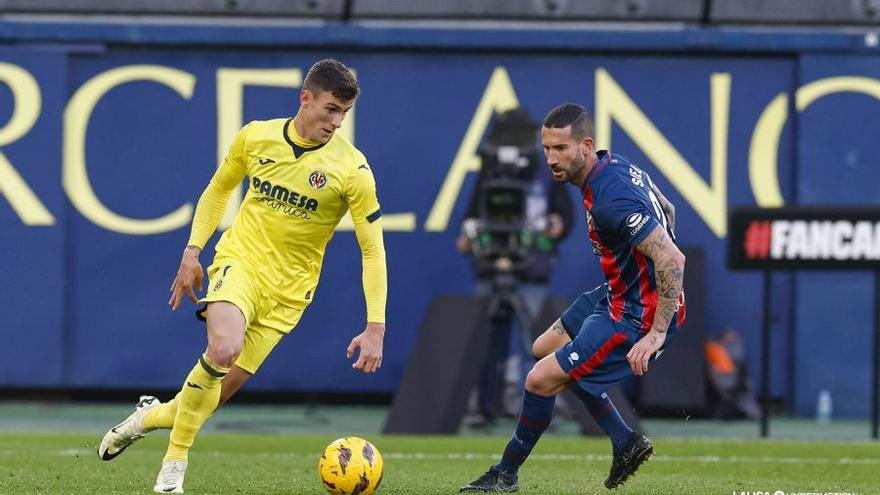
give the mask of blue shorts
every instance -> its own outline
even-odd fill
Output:
[[[606,283],[580,295],[563,314],[560,319],[562,325],[568,334],[571,340],[575,339],[580,330],[584,320],[594,312],[597,304],[606,298],[608,286]]]
[[[632,375],[632,370],[626,357],[630,349],[644,335],[638,330],[632,329],[622,323],[613,321],[609,314],[605,296],[608,285],[603,285],[591,291],[583,294],[563,313],[561,320],[564,327],[570,336],[576,332],[573,339],[555,352],[556,358],[563,370],[575,379],[578,385],[592,395],[598,396],[625,378]],[[669,329],[665,343],[661,349],[665,349],[677,334],[677,327]],[[656,359],[656,353],[651,359]]]

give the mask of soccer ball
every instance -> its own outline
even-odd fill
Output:
[[[334,495],[370,495],[374,493],[381,482],[383,473],[383,459],[380,453],[370,442],[358,437],[344,437],[336,440],[327,446],[319,459],[318,470],[322,484],[327,491]]]

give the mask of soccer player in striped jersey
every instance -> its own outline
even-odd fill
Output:
[[[201,426],[216,409],[231,397],[255,372],[282,337],[291,332],[314,297],[326,247],[339,221],[350,211],[362,256],[362,277],[367,309],[365,330],[352,340],[346,352],[350,358],[360,349],[354,368],[371,374],[381,366],[385,327],[386,273],[381,216],[373,173],[363,154],[336,132],[359,93],[358,83],[345,65],[333,59],[318,61],[307,74],[300,95],[300,108],[294,118],[250,122],[239,131],[229,150],[198,202],[188,243],[171,289],[169,304],[176,311],[183,297],[206,304],[197,314],[207,322],[207,346],[174,399],[162,405],[155,397],[143,396],[134,413],[106,434],[97,452],[103,460],[111,460],[148,432],[160,428],[171,429],[169,445],[153,491],[162,493],[182,493],[189,450]],[[231,193],[239,187],[247,176],[247,193],[231,228],[224,232],[216,247],[216,255],[207,272],[210,279],[206,296],[198,300],[194,289],[202,290],[202,270],[198,255],[218,226]]]
[[[534,344],[533,351],[539,359],[527,377],[521,415],[516,429],[499,462],[477,479],[461,488],[461,492],[513,492],[518,490],[518,471],[550,422],[557,394],[570,386],[612,441],[613,461],[605,486],[610,489],[620,486],[653,454],[653,446],[645,436],[628,427],[605,392],[627,376],[645,374],[649,365],[673,339],[684,320],[683,274],[685,258],[674,243],[674,209],[647,174],[625,157],[594,148],[593,123],[589,113],[579,104],[563,104],[552,110],[545,118],[542,129],[542,143],[553,180],[570,183],[582,190],[590,240],[608,285],[582,295],[565,312]]]

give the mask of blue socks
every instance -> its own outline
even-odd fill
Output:
[[[555,396],[547,397],[534,394],[524,390],[522,411],[513,436],[505,449],[500,462],[492,467],[495,470],[515,475],[527,458],[543,432],[547,429],[552,418],[555,404]]]
[[[555,404],[555,396],[545,397],[530,392],[524,390],[522,411],[512,439],[508,442],[500,461],[492,469],[512,475],[516,475],[520,467],[526,460],[542,434],[547,428],[552,418]],[[595,420],[611,439],[614,452],[619,451],[626,443],[632,431],[627,425],[606,393],[595,397],[576,385],[570,388],[582,402]]]
[[[613,446],[613,451],[616,452],[623,447],[628,439],[629,435],[632,431],[624,421],[606,393],[602,393],[599,397],[590,394],[576,384],[570,388],[583,403],[594,419],[610,438]]]

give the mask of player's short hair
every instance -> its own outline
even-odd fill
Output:
[[[580,105],[572,103],[566,103],[558,106],[553,109],[548,113],[543,122],[543,126],[547,128],[564,128],[571,125],[571,132],[572,138],[576,141],[581,141],[587,137],[594,137],[594,125],[592,117],[584,107]]]
[[[324,91],[329,91],[337,98],[344,101],[350,101],[356,98],[359,93],[359,86],[357,81],[351,71],[342,63],[334,59],[324,59],[315,63],[308,72],[303,85],[303,89],[309,90],[312,94],[316,96]]]

